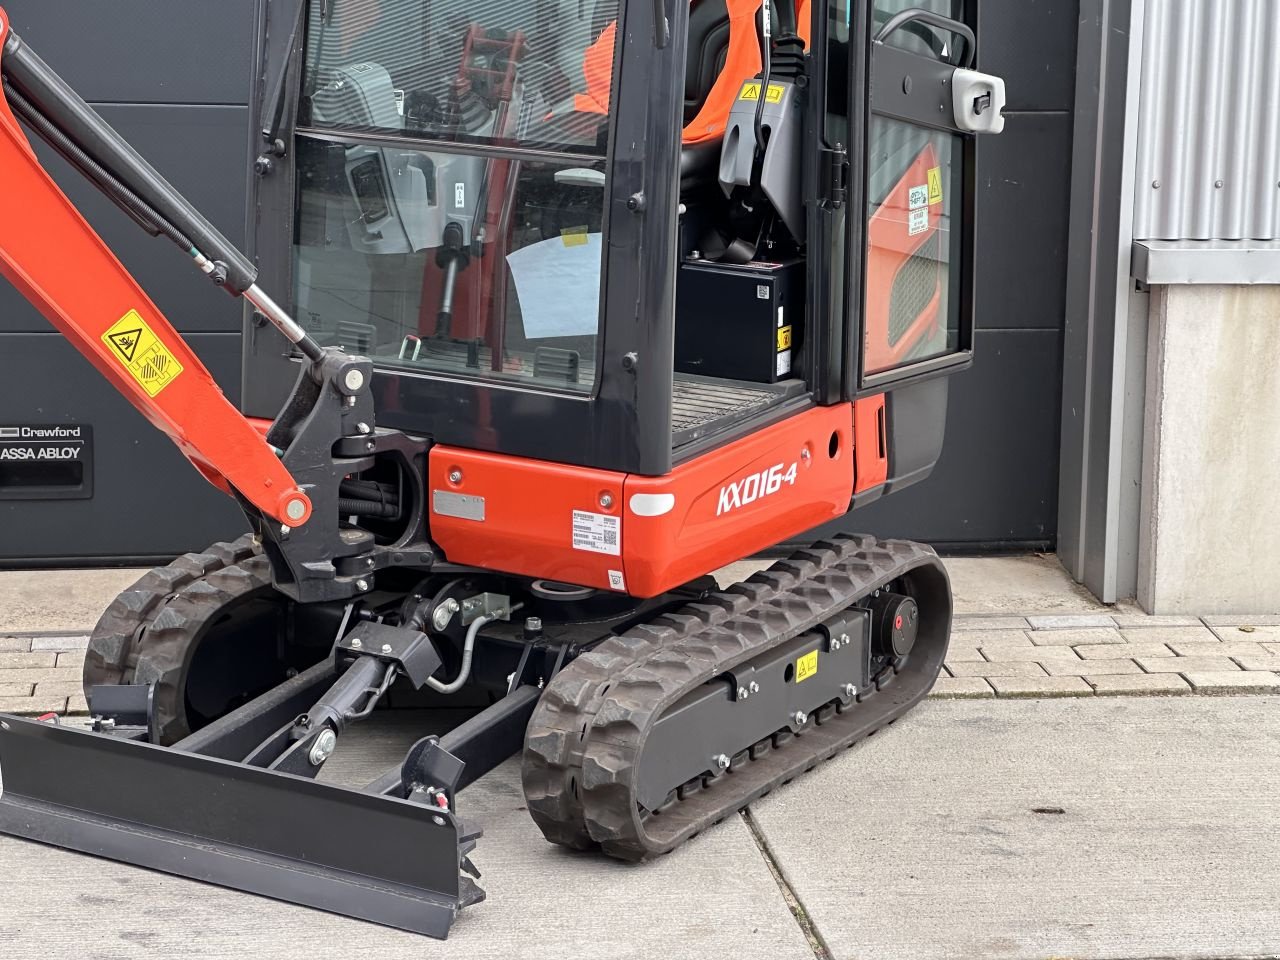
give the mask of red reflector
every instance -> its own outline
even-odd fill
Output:
[[[894,628],[897,629],[901,629],[903,625],[903,618],[901,614],[900,614],[895,617]]]
[[[52,711],[35,718],[37,722],[52,722],[56,724],[58,721],[58,715]]]
[[[447,798],[442,792],[436,795],[435,799],[437,806],[443,809],[448,809],[448,802]]]

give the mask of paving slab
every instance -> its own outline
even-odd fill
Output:
[[[1181,675],[1168,673],[1156,674],[1139,673],[1135,675],[1118,675],[1093,674],[1085,676],[1085,680],[1093,687],[1097,696],[1164,696],[1185,695],[1192,692],[1191,687]],[[1096,661],[1100,663],[1107,663],[1110,661]]]
[[[1093,688],[1080,676],[1044,676],[1042,677],[991,677],[988,681],[995,688],[998,697],[1007,698],[1075,697],[1093,695]]]
[[[1271,642],[1280,641],[1280,624],[1270,623],[1239,623],[1223,624],[1213,622],[1210,618],[1206,618],[1213,632],[1224,641],[1267,641]]]
[[[627,958],[740,957],[767,960],[813,960],[813,953],[744,821],[735,816],[669,856],[645,865],[624,864],[594,855],[573,854],[545,842],[524,809],[517,765],[512,761],[461,793],[459,809],[482,824],[486,832],[473,856],[489,899],[462,912],[447,943],[165,875],[0,836],[0,960],[164,957],[275,960],[301,957],[392,960],[509,958],[596,960]],[[399,715],[353,733],[325,773],[342,782],[364,784],[401,757],[420,730],[406,729]]]
[[[992,687],[982,677],[940,677],[928,695],[933,698],[953,699],[958,698],[993,698],[995,693]]]
[[[927,701],[892,727],[752,806],[753,822],[834,960],[1020,960],[1274,956],[1280,950],[1280,834],[1274,828],[1275,797],[1280,790],[1280,697],[1089,698],[1064,701]]]
[[[1280,676],[1272,672],[1247,672],[1243,671],[1225,672],[1206,671],[1208,672],[1188,672],[1184,675],[1196,693],[1211,695],[1232,694],[1252,692],[1265,693],[1280,693]]]

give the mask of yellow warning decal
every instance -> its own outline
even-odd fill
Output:
[[[150,396],[154,397],[180,375],[184,369],[168,348],[158,338],[136,310],[131,310],[105,332],[101,339],[107,344],[111,353]]]
[[[933,205],[941,203],[943,199],[943,192],[941,172],[940,167],[935,166],[928,171],[929,204]]]
[[[782,327],[777,330],[777,350],[780,351],[790,349],[792,344],[792,327],[788,325]]]
[[[800,657],[796,662],[795,679],[797,683],[816,675],[818,671],[818,651],[815,650]]]
[[[588,227],[584,226],[561,229],[562,242],[565,247],[574,247],[587,245],[589,241],[589,232]]]
[[[759,99],[761,85],[760,81],[749,81],[745,83],[739,98],[740,101],[755,101]],[[779,84],[770,84],[766,98],[766,102],[775,104],[781,103],[785,90],[784,86]]]

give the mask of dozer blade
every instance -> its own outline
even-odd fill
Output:
[[[335,786],[295,776],[42,722],[0,715],[0,832],[443,939],[460,908],[483,899],[483,893],[459,867],[474,841],[454,815],[404,800]]]

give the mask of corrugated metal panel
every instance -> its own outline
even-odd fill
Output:
[[[1280,0],[1146,0],[1139,122],[1134,239],[1280,239]]]

